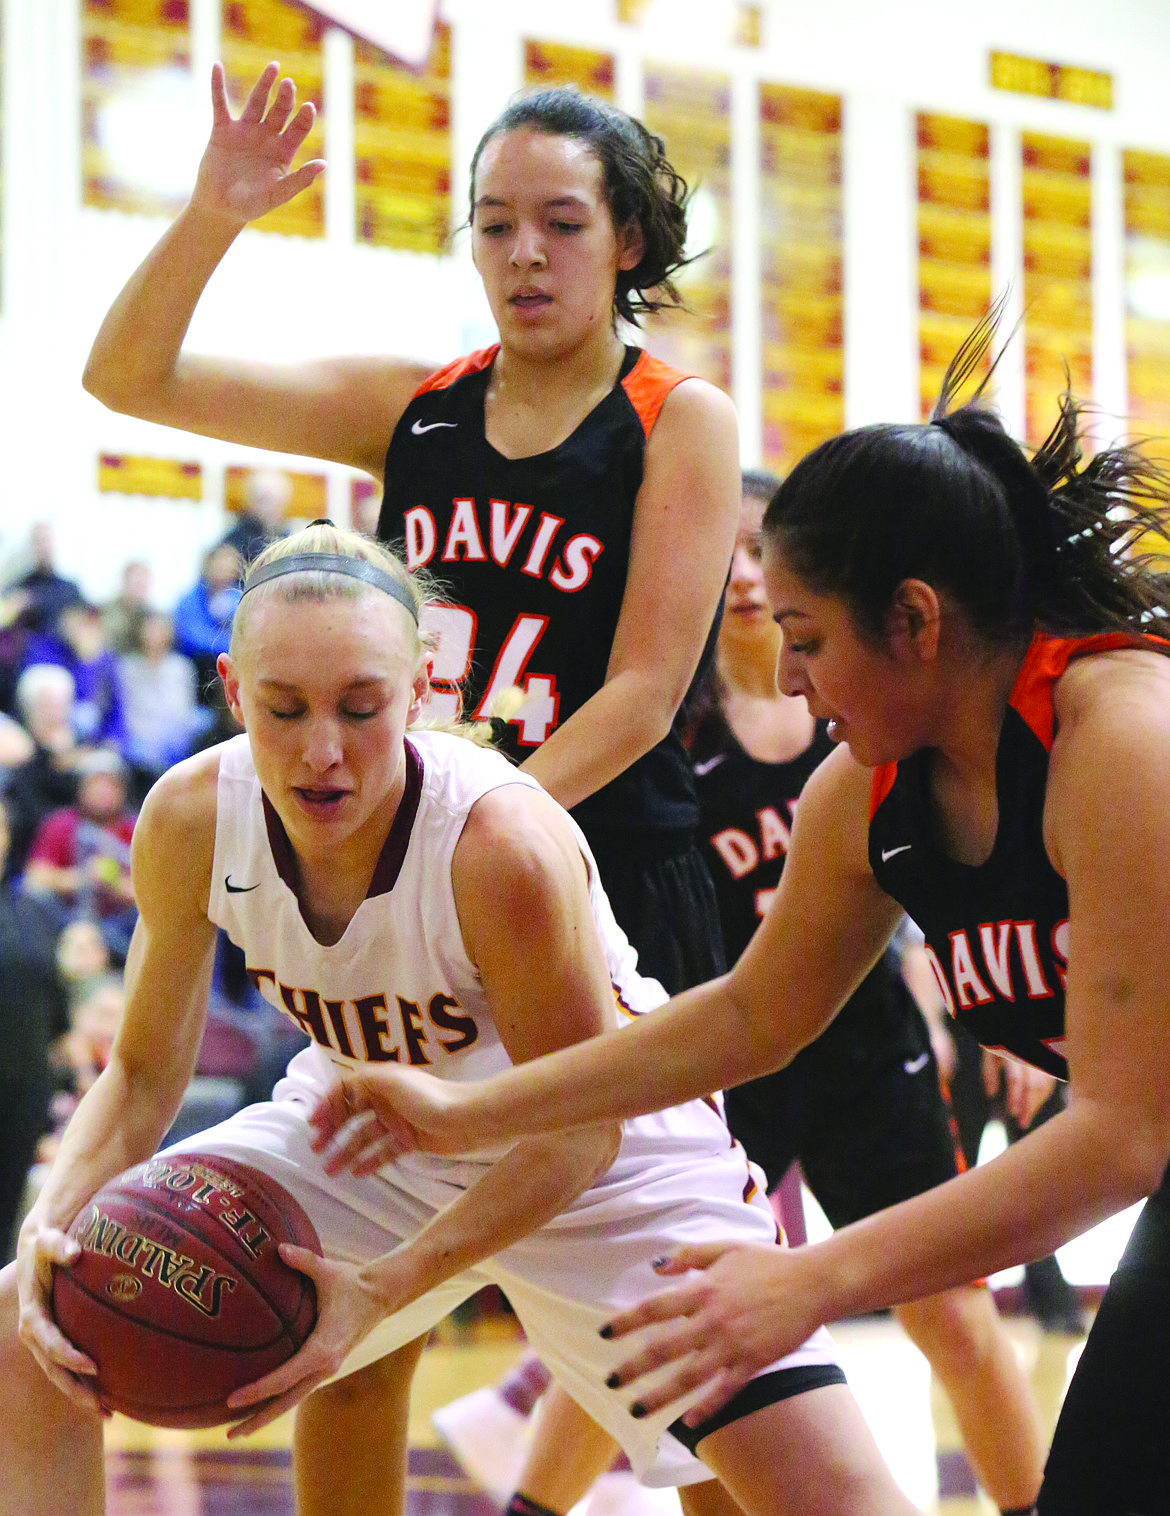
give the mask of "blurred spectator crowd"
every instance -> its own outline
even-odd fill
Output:
[[[287,493],[259,476],[247,507],[226,537],[207,551],[190,589],[169,609],[152,604],[150,566],[138,557],[125,563],[118,595],[105,606],[88,602],[75,582],[58,572],[51,524],[38,522],[29,536],[28,567],[0,587],[0,1032],[10,1053],[0,1074],[0,1263],[12,1256],[15,1230],[41,1169],[51,1156],[71,1111],[108,1060],[124,1005],[123,972],[136,917],[130,874],[130,849],[137,812],[153,782],[174,763],[237,732],[214,671],[218,654],[227,650],[244,566],[282,528]],[[250,1100],[264,1098],[302,1037],[257,992],[236,949],[220,934],[207,1033],[197,1072],[170,1135],[200,1130]]]

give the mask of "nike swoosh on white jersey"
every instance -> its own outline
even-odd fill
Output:
[[[447,423],[439,422],[424,424],[417,418],[412,425],[411,430],[413,435],[420,436],[429,431],[438,428],[453,428],[457,427],[458,423]]]
[[[912,1075],[920,1071],[925,1067],[929,1060],[929,1053],[923,1052],[919,1056],[912,1060],[905,1061],[903,1065],[904,1071],[908,1074]]]
[[[707,760],[693,764],[693,772],[699,776],[703,776],[712,770],[726,759],[727,754],[717,754]]]
[[[911,849],[912,844],[905,844],[889,849],[882,849],[881,854],[881,861],[885,862],[898,854]]]

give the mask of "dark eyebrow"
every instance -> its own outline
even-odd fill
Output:
[[[542,203],[544,208],[576,208],[584,210],[590,209],[589,201],[574,195],[566,195],[553,198]],[[473,209],[494,208],[507,208],[509,204],[506,200],[486,195],[476,199]]]
[[[789,618],[809,619],[807,613],[795,608],[786,608],[777,609],[773,614],[773,620],[778,624],[782,623],[784,619]]]

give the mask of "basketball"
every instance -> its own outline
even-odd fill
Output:
[[[287,1242],[322,1252],[314,1226],[299,1204],[274,1180],[240,1162],[192,1152],[152,1159],[105,1185],[84,1208],[68,1230],[83,1250],[73,1266],[54,1270],[52,1308],[60,1331],[97,1364],[97,1389],[112,1408],[140,1421],[167,1427],[199,1428],[241,1419],[225,1405],[229,1393],[277,1368],[302,1346],[317,1319],[313,1281],[281,1261],[277,1244]]]

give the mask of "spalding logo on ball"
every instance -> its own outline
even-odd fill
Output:
[[[279,1367],[303,1345],[317,1318],[313,1281],[284,1263],[276,1249],[284,1241],[321,1253],[315,1227],[295,1199],[270,1177],[241,1163],[214,1155],[187,1152],[154,1159],[130,1170],[100,1189],[68,1229],[83,1251],[72,1267],[54,1269],[53,1314],[63,1334],[97,1364],[96,1388],[109,1406],[138,1420],[162,1426],[205,1427],[240,1419],[224,1404],[230,1393]]]

